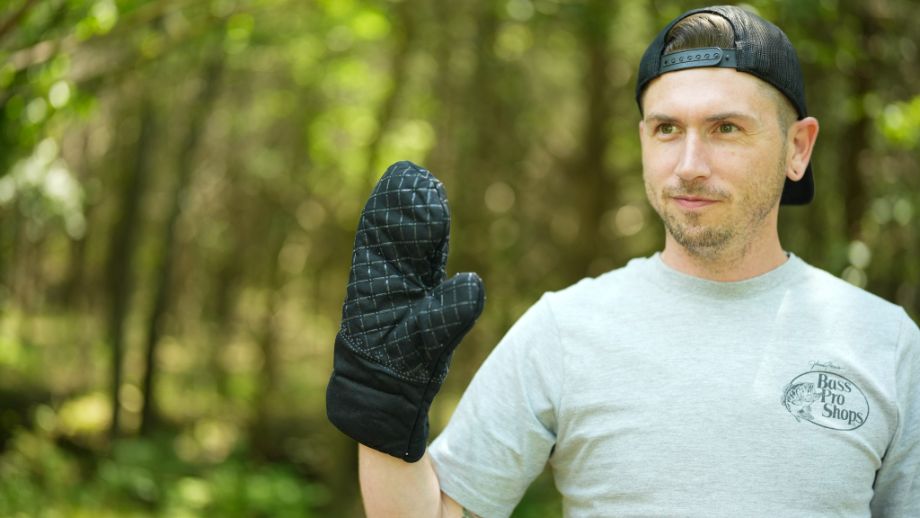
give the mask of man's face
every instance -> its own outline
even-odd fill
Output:
[[[647,194],[652,205],[661,217],[670,236],[690,253],[702,256],[715,256],[730,247],[748,246],[755,240],[775,232],[779,201],[787,171],[787,153],[786,136],[780,126],[776,101],[762,81],[751,75],[730,69],[699,68],[663,74],[647,87],[643,101],[644,118],[640,125],[644,177]]]

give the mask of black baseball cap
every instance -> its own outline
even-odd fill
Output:
[[[641,113],[641,97],[646,86],[654,79],[666,73],[690,68],[705,67],[725,67],[752,74],[774,86],[789,99],[796,110],[799,121],[807,116],[803,78],[799,61],[795,49],[781,29],[750,11],[734,6],[713,6],[688,11],[671,21],[655,38],[646,50],[640,63],[636,87],[636,98]],[[685,50],[664,54],[668,41],[667,36],[673,26],[686,17],[702,13],[711,13],[725,18],[734,31],[734,48],[726,49],[713,47]],[[814,178],[810,162],[803,177],[797,182],[786,179],[780,204],[789,205],[806,205],[814,198]]]

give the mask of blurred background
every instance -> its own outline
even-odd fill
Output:
[[[375,181],[392,161],[408,159],[427,167],[445,182],[454,215],[449,271],[479,271],[489,291],[486,312],[455,355],[449,380],[431,411],[435,433],[444,426],[472,374],[511,323],[545,291],[559,289],[660,249],[664,234],[643,193],[634,92],[635,70],[646,44],[669,19],[700,3],[674,0],[95,0],[6,0],[0,8],[0,516],[361,516],[354,445],[326,423],[324,397],[359,212]],[[784,28],[801,54],[811,112],[823,123],[814,159],[818,197],[811,206],[781,210],[783,246],[813,263],[920,316],[920,153],[920,6],[912,0],[763,0],[745,4]],[[515,516],[555,516],[562,506],[546,473],[530,490]]]

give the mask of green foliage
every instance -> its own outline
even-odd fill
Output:
[[[83,236],[85,229],[83,199],[84,195],[83,188],[68,167],[66,162],[60,159],[57,144],[52,138],[46,138],[37,145],[32,155],[17,162],[7,175],[0,177],[0,206],[15,201],[21,214],[26,217],[33,227],[29,232],[42,233],[41,227],[53,219],[59,220],[69,236],[78,239]]]
[[[49,503],[57,501],[66,501],[79,481],[79,465],[73,458],[62,451],[47,437],[20,430],[9,444],[7,450],[0,459],[0,514],[8,516],[21,511],[35,516],[50,508]]]
[[[215,465],[195,465],[180,461],[167,437],[148,439],[127,439],[116,442],[110,454],[96,459],[88,460],[63,449],[47,434],[19,430],[0,460],[0,515],[9,516],[25,513],[30,516],[188,516],[291,517],[319,516],[314,510],[328,503],[330,496],[325,486],[305,481],[290,468],[277,464],[257,464],[240,454]]]
[[[881,115],[877,120],[882,133],[887,140],[897,147],[908,150],[917,148],[920,144],[920,96],[916,96],[911,101],[893,103],[885,107]]]

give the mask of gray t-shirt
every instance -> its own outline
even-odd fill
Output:
[[[902,309],[810,266],[793,255],[779,268],[749,280],[726,283],[707,281],[670,270],[656,255],[543,297],[517,321],[477,372],[443,433],[429,447],[443,491],[483,518],[508,516],[533,480],[549,461],[567,516],[676,516],[869,517],[920,517],[920,331]]]

